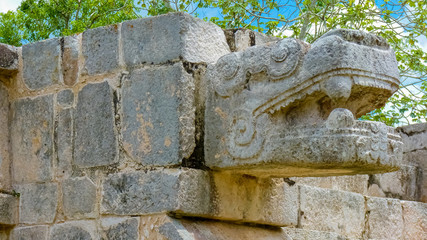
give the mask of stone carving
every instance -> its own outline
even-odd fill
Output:
[[[213,169],[238,169],[249,174],[275,176],[287,176],[291,166],[311,169],[319,169],[318,173],[310,171],[312,175],[345,174],[395,170],[402,151],[400,139],[393,129],[377,122],[363,122],[353,119],[385,104],[386,100],[398,89],[399,75],[394,53],[383,39],[374,35],[355,30],[335,30],[323,36],[311,45],[294,39],[287,39],[249,48],[243,51],[231,53],[220,58],[216,64],[208,66],[207,78],[210,86],[206,109],[206,136],[205,140],[206,164]],[[293,175],[306,174],[303,169],[299,174],[292,170]]]

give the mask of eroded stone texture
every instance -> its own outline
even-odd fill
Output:
[[[399,200],[395,199],[383,198],[369,197],[366,204],[367,208],[367,227],[366,225],[367,237],[370,239],[402,239],[403,225],[402,212],[402,208]]]
[[[68,86],[73,86],[77,81],[79,70],[78,58],[79,50],[79,39],[81,39],[81,35],[71,35],[73,36],[68,36],[61,39],[61,43],[63,46],[62,51],[62,69],[63,83]]]
[[[88,84],[79,92],[77,105],[75,115],[75,131],[74,160],[77,165],[81,167],[91,167],[108,165],[117,161],[116,157],[117,153],[117,145],[114,127],[113,92],[107,82],[93,84]]]
[[[18,57],[17,48],[15,47],[0,43],[0,75],[9,75],[10,73],[17,72],[18,68]]]
[[[191,154],[195,146],[195,141],[194,137],[195,129],[194,83],[192,78],[185,71],[181,63],[174,64],[176,65],[139,69],[131,72],[129,79],[123,83],[123,145],[125,150],[136,160],[145,165],[176,165],[180,164],[183,158],[188,158]]]
[[[363,195],[367,194],[369,175],[355,175],[351,176],[342,176],[320,177],[297,177],[290,179],[298,184],[302,184],[316,187],[325,188],[336,190],[346,191],[358,193]]]
[[[13,225],[18,223],[18,205],[19,199],[16,197],[8,194],[4,194],[0,193],[0,225]]]
[[[97,199],[97,195],[96,186],[89,178],[85,177],[79,178],[71,178],[66,180],[62,182],[63,203],[63,207],[65,216],[71,219],[88,218],[95,218],[97,215],[96,209]]]
[[[414,202],[406,201],[401,201],[403,221],[403,230],[402,239],[408,239],[406,240],[415,239],[425,239],[427,236],[427,203]]]
[[[57,102],[60,106],[65,107],[69,107],[73,105],[74,99],[74,95],[72,91],[68,89],[60,91],[57,95]]]
[[[223,55],[230,52],[221,29],[212,23],[208,23],[200,19],[194,18],[187,14],[183,13],[174,13],[150,18],[143,18],[125,22],[122,25],[123,47],[125,63],[130,66],[147,63],[153,63],[157,64],[180,59],[191,62],[214,62]]]
[[[69,177],[72,173],[73,146],[73,141],[72,137],[73,133],[73,109],[70,108],[66,109],[60,109],[57,114],[57,120],[55,140],[56,146],[57,156],[56,169],[56,177],[61,178],[65,178]]]
[[[32,184],[18,185],[16,191],[20,193],[19,216],[19,222],[22,223],[35,224],[52,223],[55,217],[58,203],[58,198],[57,183],[41,183],[39,184]]]
[[[83,33],[82,38],[82,52],[85,60],[84,69],[89,75],[99,74],[113,71],[118,65],[119,56],[118,49],[118,37],[119,25],[112,25],[108,26],[102,27],[87,30]]]
[[[101,239],[110,240],[139,240],[139,218],[105,218],[101,220],[101,225],[103,229],[103,234]]]
[[[99,239],[98,236],[95,223],[92,221],[76,221],[74,222],[68,222],[60,224],[55,224],[50,229],[49,240],[95,240]]]
[[[410,152],[416,150],[426,150],[427,148],[427,123],[421,123],[417,124],[413,124],[401,127],[397,129],[402,137],[402,141],[404,142],[404,146],[403,150],[406,154],[406,152]]]
[[[295,228],[282,228],[283,232],[284,232],[288,235],[289,239],[298,240],[344,240],[349,239],[344,236],[333,232],[326,232],[320,231],[310,230]]]
[[[12,104],[11,139],[11,146],[13,157],[13,162],[12,169],[14,181],[18,183],[40,182],[50,180],[52,176],[53,135],[53,95],[41,96],[32,99],[28,98],[15,100]]]
[[[324,189],[306,186],[300,186],[300,224],[301,228],[306,229],[338,233],[353,238],[361,238],[365,222],[365,201],[362,195],[348,192]]]
[[[10,111],[9,102],[9,97],[8,92],[5,86],[0,82],[0,189],[9,189],[11,186],[10,165],[11,165],[10,153],[9,138],[10,134],[9,133],[9,109]]]
[[[48,226],[46,225],[40,225],[40,226],[20,227],[14,228],[11,234],[11,239],[9,240],[48,240]]]
[[[230,29],[224,30],[224,33],[231,51],[233,52],[242,51],[252,46],[265,44],[265,43],[277,41],[281,40],[282,39],[270,36],[261,33],[246,29],[242,29],[238,28],[240,29]]]
[[[22,47],[23,69],[23,78],[26,85],[31,89],[39,89],[50,86],[54,84],[58,83],[60,74],[60,61],[61,53],[60,38],[55,38],[34,43],[27,44]]]
[[[188,215],[194,215],[209,212],[209,207],[210,193],[209,188],[206,184],[208,180],[207,174],[199,170],[193,170],[165,169],[161,171],[156,171],[125,173],[121,173],[110,175],[103,183],[101,210],[102,214],[133,215],[174,211],[180,213]]]

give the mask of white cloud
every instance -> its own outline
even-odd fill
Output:
[[[19,5],[20,4],[22,0],[0,0],[0,12],[4,13],[10,10],[16,10]]]

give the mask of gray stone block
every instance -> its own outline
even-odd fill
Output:
[[[95,218],[97,215],[96,209],[97,197],[96,185],[87,177],[82,177],[80,178],[71,178],[66,180],[62,182],[63,203],[63,207],[65,216],[70,219],[87,218]]]
[[[18,49],[15,47],[0,43],[0,75],[9,75],[14,72],[18,72]]]
[[[77,82],[79,70],[78,58],[79,56],[79,40],[81,37],[81,35],[74,35],[72,36],[68,36],[63,38],[62,63],[62,69],[63,83],[68,86],[73,86]]]
[[[52,240],[99,240],[98,234],[95,223],[92,221],[73,221],[71,222],[66,222],[61,224],[57,224],[53,225],[50,229],[49,239]]]
[[[11,147],[13,156],[13,161],[12,172],[15,183],[26,183],[51,180],[52,174],[53,137],[53,95],[46,96],[40,96],[33,99],[27,98],[23,99],[19,99],[12,103],[11,143]]]
[[[48,226],[46,225],[40,225],[38,226],[22,227],[18,227],[13,229],[11,235],[11,240],[48,240]]]
[[[41,183],[39,184],[33,184],[17,185],[17,192],[20,193],[19,218],[19,222],[22,223],[35,224],[52,223],[55,217],[58,203],[57,183]]]
[[[125,22],[122,25],[122,36],[124,56],[125,63],[129,66],[137,65],[147,63],[152,63],[157,64],[169,61],[182,59],[191,62],[214,62],[223,55],[229,52],[229,48],[226,42],[225,37],[221,29],[215,25],[193,17],[184,13],[173,13],[155,17],[143,18]]]
[[[56,121],[56,133],[54,141],[55,141],[57,155],[56,162],[56,167],[55,171],[56,177],[61,178],[65,178],[69,177],[72,173],[73,146],[73,138],[72,134],[73,126],[73,110],[74,109],[70,108],[58,110]]]
[[[91,167],[108,165],[116,162],[117,148],[117,144],[114,127],[113,92],[107,82],[93,84],[88,84],[79,92],[77,106],[75,114],[75,135],[74,158],[76,164],[81,167]]]
[[[8,92],[5,86],[0,82],[0,189],[10,189],[11,185],[10,167],[11,163],[10,154],[10,142],[9,126],[10,128],[9,117],[10,105]]]
[[[57,102],[60,106],[65,107],[69,107],[73,105],[74,99],[74,95],[72,91],[68,89],[60,91],[57,95]]]
[[[366,202],[366,208],[367,212],[366,221],[366,230],[367,238],[372,239],[382,239],[395,240],[402,239],[403,226],[402,209],[400,202],[398,199],[383,198],[369,197]]]
[[[362,238],[362,234],[364,230],[365,222],[365,201],[363,195],[347,192],[324,189],[306,186],[300,186],[300,227],[304,229],[331,232],[333,232],[347,236],[351,238]]]
[[[188,169],[189,170],[171,169],[165,169],[161,171],[156,171],[125,173],[120,173],[111,175],[106,178],[103,183],[103,187],[101,207],[102,214],[131,215],[135,215],[177,211],[182,214],[191,215],[204,214],[209,212],[210,196],[209,188],[206,184],[209,182],[207,174],[200,170]]]
[[[101,225],[103,229],[103,233],[102,238],[104,240],[139,240],[139,218],[105,218],[101,220]]]
[[[0,193],[0,225],[13,225],[18,223],[18,203],[19,201],[17,197],[11,195],[5,194]]]
[[[185,71],[181,64],[179,63],[174,65],[139,69],[131,72],[129,79],[123,83],[123,92],[122,96],[123,106],[123,126],[122,130],[123,136],[123,144],[126,151],[136,160],[145,165],[177,165],[181,163],[182,158],[189,157],[193,151],[195,144],[194,134],[195,128],[194,84],[193,80]]]
[[[82,40],[82,52],[85,60],[84,67],[85,72],[90,75],[99,74],[113,71],[118,65],[119,56],[118,47],[118,35],[119,25],[112,25],[108,26],[92,29],[87,30],[83,33]]]
[[[59,64],[60,62],[61,53],[60,38],[55,38],[25,45],[22,47],[23,69],[23,78],[26,85],[31,89],[41,89],[50,85],[58,83],[60,74],[59,70],[60,70]]]

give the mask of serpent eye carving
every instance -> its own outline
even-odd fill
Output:
[[[217,67],[218,73],[220,73],[225,80],[229,80],[235,77],[239,69],[239,64],[238,57],[234,54],[230,54],[223,57],[218,60]]]

